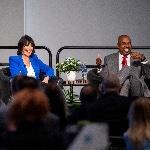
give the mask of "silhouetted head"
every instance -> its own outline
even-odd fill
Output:
[[[12,79],[11,84],[11,91],[13,95],[21,90],[22,90],[26,88],[31,89],[35,89],[39,88],[39,81],[32,77],[24,76],[18,75],[20,76],[16,76]]]
[[[135,124],[143,124],[145,126],[149,124],[150,126],[150,98],[142,97],[139,98],[133,102],[131,106],[129,111],[128,116],[130,123],[130,125]]]
[[[64,124],[64,123],[66,120],[67,111],[67,107],[63,91],[62,90],[57,84],[50,83],[46,84],[45,91],[45,92],[49,100],[50,108],[50,112],[54,113],[56,115],[60,118],[62,124]]]
[[[88,86],[85,86],[81,89],[80,94],[80,100],[82,104],[87,104],[88,103],[95,102],[96,101],[98,97],[98,93],[97,88],[91,85],[86,85]]]
[[[134,149],[139,150],[143,149],[143,141],[148,140],[150,140],[150,98],[143,97],[139,97],[137,100],[133,101],[133,102],[130,107],[128,115],[129,123],[129,127],[127,131],[128,136],[133,145]]]
[[[110,73],[107,77],[103,78],[102,83],[102,89],[104,93],[112,92],[116,92],[119,93],[121,87],[119,79],[116,74],[112,74]]]
[[[7,125],[9,126],[11,124],[15,126],[13,127],[17,127],[21,124],[25,122],[31,122],[40,121],[44,120],[47,116],[49,111],[48,100],[47,96],[40,90],[36,89],[30,90],[32,89],[25,89],[19,92],[14,95],[14,100],[10,105],[8,112],[8,123],[11,123]]]

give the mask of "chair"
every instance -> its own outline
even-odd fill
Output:
[[[10,72],[9,67],[4,68],[0,69],[0,83],[2,87],[2,100],[7,104],[11,94],[10,85]]]
[[[87,80],[88,80],[90,84],[95,85],[97,88],[102,81],[102,77],[103,78],[100,74],[97,73],[97,69],[94,68],[94,69],[88,71],[87,76]]]
[[[123,137],[121,136],[109,136],[110,145],[109,146],[109,150],[125,150],[126,148]]]

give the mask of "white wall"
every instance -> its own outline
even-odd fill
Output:
[[[50,48],[53,54],[53,64],[55,68],[55,56],[58,49],[63,46],[72,45],[78,45],[103,46],[107,45],[109,46],[116,45],[118,35],[123,34],[128,34],[132,39],[133,45],[139,46],[141,45],[143,46],[150,45],[150,34],[149,30],[150,26],[150,0],[0,0],[0,45],[17,45],[17,43],[20,38],[24,33],[24,32],[32,36],[36,43],[36,45],[44,45]],[[107,54],[113,51],[102,51],[98,50],[96,51],[92,50],[86,51],[74,50],[76,51],[68,50],[61,54],[61,60],[69,56],[74,56],[87,63],[88,64],[95,64],[95,60],[97,53],[100,53],[101,57],[103,57]],[[7,62],[8,57],[13,53],[16,54],[16,51],[13,52],[8,50],[9,51],[0,51],[1,60],[0,62]],[[42,60],[48,63],[48,58],[47,54],[42,51],[38,51],[39,54]]]
[[[0,0],[0,46],[16,46],[18,42],[18,40],[24,33],[24,0]],[[8,57],[11,55],[16,54],[16,50],[0,50],[0,62],[8,62]]]
[[[137,46],[142,45],[150,45],[150,34],[149,30],[150,26],[150,0],[86,0],[25,0],[25,32],[30,35],[35,39],[37,45],[45,45],[49,47],[52,51],[53,55],[53,63],[55,66],[55,59],[56,51],[61,47],[67,45],[95,45],[99,46],[108,45],[116,45],[116,41],[119,34],[127,34],[131,36],[133,44]],[[67,55],[78,56],[76,57],[80,58],[84,60],[82,61],[95,63],[95,58],[98,52],[99,51],[81,52],[72,52],[68,55],[67,52],[61,57],[66,57]],[[104,52],[100,52],[102,56]]]
[[[18,38],[23,35],[24,31],[24,0],[0,0],[0,33],[0,45],[8,45],[6,46],[12,45],[16,46],[17,42],[18,42]]]

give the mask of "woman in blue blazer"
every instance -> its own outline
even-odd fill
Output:
[[[39,79],[39,76],[40,72],[44,72],[45,74],[44,80],[42,82],[48,83],[49,77],[55,76],[54,75],[54,69],[49,67],[49,66],[45,64],[39,59],[35,53],[35,44],[33,40],[30,36],[26,35],[24,36],[22,36],[18,43],[18,48],[17,55],[19,56],[11,56],[9,57],[9,61],[11,76],[12,77],[19,75],[24,75],[31,76],[37,79]]]

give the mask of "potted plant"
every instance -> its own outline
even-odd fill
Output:
[[[56,68],[59,72],[61,74],[62,73],[66,73],[69,81],[74,81],[76,76],[76,72],[79,71],[80,71],[81,62],[78,60],[74,58],[70,58],[70,57],[66,59],[65,58],[64,62],[58,63],[56,64]]]

